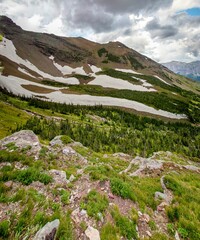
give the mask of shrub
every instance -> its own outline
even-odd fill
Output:
[[[121,179],[113,178],[112,180],[111,178],[110,184],[111,182],[111,187],[112,193],[122,197],[123,198],[127,198],[132,200],[135,201],[135,195],[134,197],[133,191],[129,183],[122,181]]]
[[[61,202],[64,204],[69,204],[69,200],[70,194],[69,192],[62,189],[60,193],[61,197]]]
[[[85,209],[87,211],[88,215],[94,217],[98,220],[99,220],[99,218],[98,214],[101,213],[103,214],[108,206],[109,203],[107,197],[105,195],[101,195],[101,194],[94,190],[91,190],[86,197],[82,200],[80,205],[82,209]]]
[[[102,57],[103,54],[107,54],[109,52],[104,48],[102,48],[98,50],[98,56],[101,57]]]
[[[119,239],[117,235],[117,230],[116,226],[112,225],[109,221],[107,224],[102,227],[100,235],[101,235],[101,240],[117,240]]]
[[[167,208],[167,214],[170,221],[174,222],[178,220],[179,218],[179,211],[178,207],[175,207],[171,206]]]
[[[62,138],[61,139],[64,144],[68,144],[72,142],[72,140],[69,136],[65,135],[64,135],[60,137]]]
[[[15,171],[10,178],[12,180],[16,180],[20,182],[25,185],[29,185],[34,181],[40,181],[40,182],[45,184],[46,185],[52,181],[52,177],[44,173],[39,172],[37,169],[33,168],[29,168],[24,170],[19,171]]]
[[[136,227],[135,223],[126,217],[121,215],[119,212],[119,211],[116,207],[111,213],[115,221],[116,225],[116,226],[119,230],[121,235],[125,237],[127,239],[137,239],[137,236]]]
[[[175,232],[175,228],[174,224],[170,223],[168,224],[167,225],[167,230],[170,235],[174,236]]]
[[[73,235],[73,226],[71,220],[70,214],[68,211],[67,213],[63,218],[62,216],[60,220],[60,224],[57,234],[57,239],[64,240],[71,240],[75,239]]]
[[[9,235],[9,230],[10,222],[6,220],[5,220],[1,222],[0,223],[0,237],[3,239],[7,239],[7,238]]]
[[[45,216],[44,212],[39,212],[41,211],[37,212],[34,218],[34,222],[33,220],[34,225],[38,225],[43,226],[48,222],[48,218]]]
[[[178,228],[178,232],[181,236],[181,237],[185,239],[186,238],[188,237],[188,231],[186,229],[182,228]]]

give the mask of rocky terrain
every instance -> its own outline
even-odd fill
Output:
[[[156,152],[149,158],[134,157],[123,153],[107,154],[97,157],[95,153],[81,144],[73,141],[67,144],[65,136],[57,136],[47,145],[40,142],[37,136],[31,130],[23,130],[0,140],[1,156],[0,155],[1,180],[0,227],[2,231],[1,236],[5,239],[54,239],[57,233],[57,239],[88,239],[92,240],[105,239],[185,239],[183,229],[170,222],[170,212],[176,206],[181,205],[176,196],[178,190],[170,184],[181,184],[175,181],[170,183],[176,176],[181,179],[190,176],[198,180],[200,175],[199,163],[192,162],[170,152]],[[46,176],[40,177],[33,174],[35,168],[40,169],[40,174]],[[192,186],[198,197],[198,187]],[[7,222],[9,230],[5,231]],[[131,181],[135,187],[130,186]]]
[[[196,61],[188,63],[181,62],[175,61],[171,61],[173,62],[164,63],[162,64],[172,71],[176,73],[187,77],[196,80],[200,80],[200,61]]]

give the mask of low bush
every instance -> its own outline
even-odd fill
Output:
[[[125,237],[125,238],[129,240],[130,239],[138,239],[136,229],[136,227],[135,223],[128,218],[120,214],[118,209],[116,207],[111,213],[115,221],[116,226],[119,230],[120,234]]]
[[[103,226],[101,230],[100,237],[101,235],[101,240],[118,240],[119,238],[117,234],[117,230],[116,226],[115,226],[109,222]]]
[[[95,217],[98,221],[99,219],[99,213],[102,214],[104,213],[109,204],[107,197],[105,195],[101,195],[101,194],[94,190],[91,190],[86,197],[85,196],[81,202],[80,206],[81,208],[86,210],[89,216]]]
[[[10,222],[6,220],[4,220],[0,222],[0,240],[1,238],[4,239],[8,239],[9,234],[9,230]]]
[[[135,201],[135,197],[133,193],[133,191],[130,184],[118,178],[114,178],[110,181],[112,193],[122,197],[123,198],[127,198],[132,200]]]

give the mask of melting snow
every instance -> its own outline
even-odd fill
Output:
[[[123,72],[136,74],[141,75],[143,74],[137,72],[130,69],[117,69],[119,68],[115,69],[115,70]]]
[[[156,91],[156,90],[151,88],[149,89],[145,87],[144,86],[131,84],[130,82],[123,80],[119,79],[104,75],[96,75],[94,80],[88,83],[88,85],[99,85],[107,88],[122,89],[132,90],[139,91],[144,91],[148,92]]]
[[[166,111],[160,110],[155,109],[144,104],[138,102],[125,99],[116,98],[110,97],[105,97],[85,95],[68,94],[64,94],[60,92],[54,92],[47,94],[32,93],[32,92],[25,89],[20,85],[25,84],[30,84],[30,82],[29,81],[18,78],[17,77],[9,76],[8,77],[0,75],[0,85],[7,88],[9,90],[18,95],[24,95],[30,97],[34,95],[41,96],[46,96],[49,100],[50,101],[58,102],[70,104],[91,105],[98,105],[115,106],[124,107],[137,110],[138,111],[145,112],[170,118],[179,119],[186,118],[186,116],[184,115],[171,113]],[[36,85],[42,87],[44,87],[44,85],[39,84],[31,82],[31,84]],[[52,88],[50,89],[58,90],[58,88],[48,86],[47,88]]]
[[[16,49],[14,45],[11,40],[4,38],[2,42],[6,43],[4,44],[6,45],[0,44],[0,53],[1,55],[6,57],[12,61],[18,64],[21,64],[25,66],[29,69],[39,74],[40,75],[44,78],[52,79],[53,80],[64,83],[71,84],[79,84],[79,83],[78,79],[74,78],[70,78],[56,77],[44,72],[40,70],[34,65],[27,60],[25,60],[20,57],[16,54]]]
[[[67,75],[72,74],[72,73],[85,75],[86,74],[83,68],[84,67],[72,68],[71,67],[66,65],[64,66],[59,65],[59,64],[54,61],[54,56],[51,56],[48,58],[52,60],[54,65],[63,75]]]
[[[167,82],[158,76],[156,75],[153,76],[155,77],[161,81],[168,85],[172,85],[171,84]]]
[[[19,71],[33,78],[34,78],[36,77],[32,75],[27,71],[26,70],[19,67],[18,66],[18,71]]]

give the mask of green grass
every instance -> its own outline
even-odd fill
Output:
[[[160,179],[158,176],[157,178],[147,177],[143,178],[135,177],[132,179],[133,189],[133,191],[136,197],[136,202],[138,202],[141,209],[145,210],[147,206],[153,209],[154,211],[156,208],[158,203],[159,202],[155,201],[154,196],[155,192],[158,191],[162,192],[162,189],[160,183]]]
[[[111,189],[113,193],[123,198],[127,198],[132,200],[135,202],[137,202],[142,210],[145,211],[146,207],[150,207],[154,210],[156,209],[157,203],[154,198],[154,195],[156,191],[162,191],[162,189],[160,185],[160,179],[158,178],[151,178],[145,177],[147,178],[141,178],[137,177],[131,178],[124,176],[121,175],[117,177],[119,178],[111,178]]]
[[[0,239],[7,239],[7,238],[9,235],[10,222],[6,220],[4,220],[0,222]]]
[[[11,134],[11,132],[19,126],[25,124],[26,122],[30,117],[30,116],[23,111],[15,107],[9,105],[1,101],[0,102],[0,139],[10,134]]]
[[[69,85],[67,84],[55,81],[51,80],[53,81],[49,80],[42,80],[42,82],[41,83],[45,85],[57,87],[66,87]]]
[[[56,239],[63,240],[74,240],[73,226],[70,215],[70,214],[69,210],[67,213],[60,218],[60,225],[58,230]]]
[[[102,227],[100,235],[101,236],[101,240],[118,240],[120,239],[118,235],[116,226],[112,224],[109,222],[107,223]]]
[[[114,220],[117,228],[121,236],[126,237],[124,238],[129,240],[134,239],[138,239],[137,237],[136,226],[135,222],[128,218],[128,217],[121,215],[118,209],[116,208],[114,208],[111,213]]]
[[[99,218],[99,213],[102,214],[105,212],[108,206],[108,202],[109,203],[107,198],[105,195],[101,195],[101,194],[94,190],[91,190],[86,197],[85,196],[81,202],[80,206],[81,208],[86,210],[88,214],[88,215],[93,217],[97,220],[101,220]]]
[[[165,177],[165,182],[167,187],[173,191],[174,197],[172,205],[168,207],[167,211],[169,219],[172,225],[179,233],[183,239],[200,239],[200,232],[199,228],[200,220],[199,216],[200,210],[200,176],[196,173],[183,172],[179,174],[172,173]]]
[[[3,37],[0,33],[0,42],[3,41]]]
[[[60,193],[61,197],[61,202],[66,205],[67,205],[71,202],[69,200],[70,196],[70,193],[67,191],[62,189]]]
[[[42,172],[38,169],[33,167],[30,167],[24,170],[14,170],[8,169],[8,171],[4,171],[1,175],[0,177],[0,181],[4,181],[3,182],[11,180],[20,182],[24,185],[29,185],[33,182],[36,181],[40,181],[40,182],[45,184],[45,185],[49,184],[52,180],[52,177]]]
[[[86,75],[78,74],[73,74],[72,77],[74,77],[78,79],[79,80],[83,80],[88,81],[86,80],[91,80],[94,78]]]
[[[132,185],[131,187],[130,183],[124,181],[118,178],[112,178],[110,182],[111,186],[111,190],[113,194],[120,196],[123,198],[127,198],[132,200],[135,201],[135,199],[136,199],[134,194],[132,190]]]
[[[106,70],[99,72],[98,73],[98,74],[105,75],[115,78],[120,78],[118,79],[126,80],[132,83],[136,83],[134,84],[139,83],[137,84],[141,83],[140,81],[134,78],[132,73],[128,73],[112,69],[106,69]]]
[[[83,94],[87,94],[95,96],[108,96],[116,98],[126,99],[140,102],[154,108],[176,113],[188,114],[188,104],[177,99],[165,93],[155,92],[141,92],[143,93],[136,91],[121,89],[123,90],[118,90],[110,88],[103,88],[102,86],[82,85],[72,85],[68,88],[73,92],[75,92]],[[132,83],[136,80],[132,79]]]

